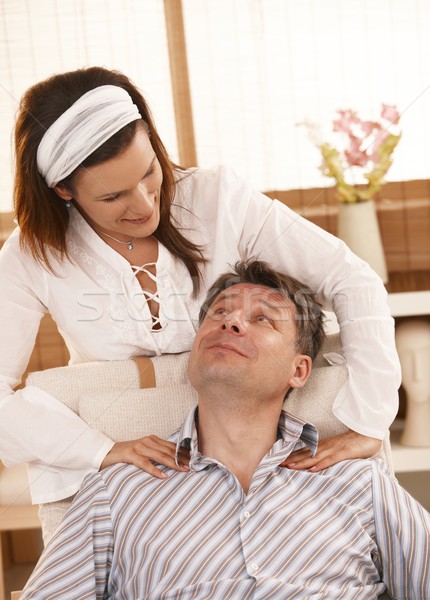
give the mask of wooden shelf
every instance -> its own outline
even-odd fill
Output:
[[[406,292],[392,293],[388,294],[388,303],[393,317],[416,316],[430,315],[430,291],[417,291],[415,292]]]

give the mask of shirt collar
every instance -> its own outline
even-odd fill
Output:
[[[273,456],[281,455],[283,449],[288,449],[287,456],[291,451],[291,447],[299,442],[309,447],[313,457],[316,453],[318,444],[318,432],[316,427],[310,423],[303,420],[282,410],[280,416],[278,427],[278,439],[275,443],[270,454]],[[176,453],[176,461],[178,465],[178,453],[180,447],[187,447],[190,451],[190,466],[196,470],[203,468],[210,464],[215,464],[215,460],[205,457],[198,451],[198,435],[197,431],[198,413],[198,406],[192,409],[186,417],[179,431],[178,435]]]
[[[313,456],[315,456],[317,450],[319,437],[317,428],[312,424],[301,419],[282,410],[281,413],[278,426],[280,434],[285,442],[291,442],[295,437],[296,441],[301,440],[305,445],[309,447]]]

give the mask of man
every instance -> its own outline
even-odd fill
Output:
[[[387,590],[394,598],[429,598],[430,574],[428,551],[430,544],[430,515],[389,476],[380,461],[364,460],[343,461],[320,472],[293,470],[280,466],[293,450],[306,446],[315,452],[318,443],[315,427],[281,411],[286,392],[304,386],[324,335],[321,311],[314,298],[295,281],[272,270],[259,261],[236,264],[235,272],[220,277],[209,291],[189,361],[189,378],[198,393],[198,409],[192,411],[172,440],[190,449],[190,472],[180,472],[163,467],[168,477],[164,480],[154,478],[132,465],[115,465],[87,478],[59,529],[45,551],[24,592],[23,599],[76,598],[157,599],[260,599],[349,598],[370,600]]]

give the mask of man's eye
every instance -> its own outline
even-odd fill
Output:
[[[217,319],[227,314],[226,310],[223,308],[220,308],[213,310],[211,314],[212,319]]]
[[[257,318],[257,321],[264,323],[270,324],[273,322],[267,316],[263,315],[259,315]]]

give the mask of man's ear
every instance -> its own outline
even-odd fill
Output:
[[[73,197],[71,193],[65,186],[61,184],[57,184],[53,189],[57,195],[61,198],[66,201],[70,201],[74,198]]]
[[[295,364],[295,369],[294,373],[288,382],[290,387],[295,388],[300,388],[304,386],[309,377],[311,373],[312,367],[312,360],[309,356],[300,354],[296,356],[294,360]]]

